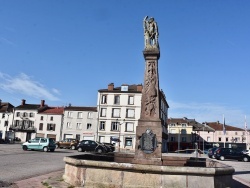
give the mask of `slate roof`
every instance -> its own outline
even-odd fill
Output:
[[[196,119],[189,119],[185,117],[183,118],[169,118],[168,120],[168,124],[174,123],[175,124],[187,123],[188,125],[193,126],[193,131],[208,131],[213,132],[215,131],[212,127],[207,124],[206,125],[208,126],[205,126],[205,124],[202,124],[196,121],[194,120]]]
[[[97,107],[91,107],[77,106],[67,106],[69,107],[65,107],[65,112],[66,110],[69,111],[90,111],[97,112]]]
[[[40,108],[42,106],[39,104],[23,104],[25,105],[20,105],[16,107],[15,108],[15,109],[22,110],[36,110]],[[47,105],[43,106],[46,107],[47,107]]]
[[[0,107],[0,113],[4,113],[8,111],[8,112],[12,112],[14,107],[12,104],[5,102],[1,102]]]
[[[121,91],[121,87],[114,87],[113,90],[108,90],[108,88],[106,89],[101,89],[97,91],[99,92],[104,92],[115,93],[119,92],[124,93],[142,93],[141,91],[137,91],[137,85],[135,84],[131,85],[128,85],[128,91]]]

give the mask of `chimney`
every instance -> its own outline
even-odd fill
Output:
[[[142,88],[143,88],[142,84],[138,84],[137,87],[137,91],[142,92]]]
[[[2,104],[2,100],[0,98],[0,107]]]
[[[26,100],[22,99],[21,105],[25,105]]]
[[[45,100],[41,100],[41,106],[39,107],[43,107],[45,104]]]
[[[108,91],[113,91],[114,87],[114,83],[110,83],[108,86]]]

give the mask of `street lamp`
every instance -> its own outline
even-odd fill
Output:
[[[204,133],[204,128],[207,127],[206,122],[204,126],[203,124],[203,135]],[[204,153],[204,141],[205,135],[203,138],[203,155]]]
[[[125,124],[125,120],[124,118],[122,123],[118,122],[118,119],[116,119],[117,126],[118,124],[119,126],[119,132],[118,136],[119,140],[118,139],[119,145],[118,144],[119,149],[118,147],[118,152],[120,152],[120,146],[121,138],[120,140],[121,132],[121,126],[124,122]]]

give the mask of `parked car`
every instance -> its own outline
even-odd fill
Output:
[[[67,138],[69,139],[67,139],[60,141],[56,142],[56,148],[66,148],[75,150],[79,142],[77,139]]]
[[[35,138],[33,139],[32,139],[22,144],[23,151],[24,150],[41,150],[45,152],[49,151],[54,152],[56,147],[56,145],[53,139],[49,138]]]
[[[243,150],[242,153],[245,154],[249,155],[250,157],[250,150]]]
[[[110,143],[103,142],[102,145],[103,143],[105,147],[106,145],[108,152],[114,152],[115,151],[115,147],[114,144]]]
[[[215,158],[214,153],[215,155],[215,150],[219,148],[218,147],[214,147],[209,149],[207,154],[209,158],[213,158],[214,159]]]
[[[89,140],[82,140],[77,146],[77,148],[78,152],[82,152],[84,151],[91,152],[104,153],[108,152],[108,150],[106,146],[105,145],[95,141]]]
[[[215,158],[218,159],[222,160],[229,159],[240,160],[245,162],[250,161],[250,156],[246,155],[248,154],[243,154],[241,150],[230,148],[220,148],[215,151]]]

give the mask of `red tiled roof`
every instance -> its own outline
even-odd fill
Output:
[[[63,114],[64,112],[64,107],[48,107],[50,108],[43,110],[45,111],[40,112],[40,114]]]
[[[218,122],[206,122],[207,126],[208,124],[209,126],[217,131],[223,131],[223,124]],[[243,131],[245,130],[240,128],[227,125],[225,125],[226,132],[227,131]]]

